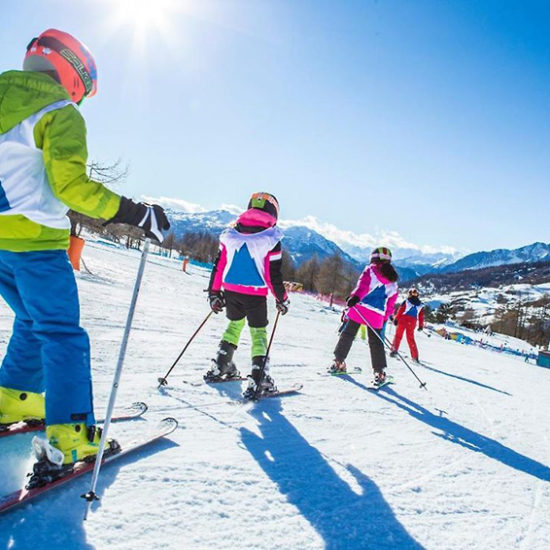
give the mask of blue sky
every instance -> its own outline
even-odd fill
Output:
[[[130,196],[150,195],[181,198],[213,209],[223,203],[244,204],[252,190],[269,190],[279,197],[283,218],[298,219],[309,215],[355,233],[395,231],[409,243],[473,250],[520,246],[538,240],[549,241],[550,111],[550,3],[546,1],[401,1],[248,0],[62,1],[29,0],[3,3],[0,71],[19,68],[27,41],[49,26],[69,31],[87,44],[98,61],[99,93],[81,108],[88,124],[90,157],[105,162],[121,158],[130,164],[130,178],[119,191]]]

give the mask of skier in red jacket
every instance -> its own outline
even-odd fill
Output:
[[[419,298],[419,291],[415,288],[411,288],[408,294],[408,298],[402,303],[395,316],[394,323],[397,327],[390,356],[396,356],[404,333],[405,331],[411,355],[413,361],[419,363],[419,358],[418,351],[414,336],[414,331],[418,322],[418,330],[422,331],[424,327],[424,314],[423,310],[424,306]]]

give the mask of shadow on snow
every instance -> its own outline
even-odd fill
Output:
[[[71,481],[64,487],[52,490],[34,501],[13,510],[0,517],[0,548],[18,549],[37,548],[48,548],[48,550],[93,550],[94,546],[87,541],[83,518],[86,503],[80,496],[90,489],[91,474],[86,474],[82,477]],[[177,445],[172,441],[165,438],[143,449],[102,467],[97,486],[97,494],[101,498],[106,489],[115,481],[119,471],[122,467]],[[93,514],[101,505],[101,500],[91,505],[90,529],[93,528]],[[108,533],[105,533],[105,538],[99,547],[108,546]]]
[[[544,464],[519,453],[497,441],[467,428],[443,416],[437,415],[409,399],[399,394],[391,387],[387,386],[374,394],[379,398],[398,407],[416,419],[442,432],[435,435],[472,451],[481,453],[488,457],[498,461],[505,465],[544,481],[550,481],[550,468]],[[357,386],[368,391],[368,388],[350,377],[345,378]]]
[[[487,389],[509,396],[513,395],[503,390],[484,384],[468,378],[453,374],[447,372],[428,365],[424,362],[420,363],[425,369],[450,377]]]
[[[281,402],[277,399],[270,402],[263,402],[251,409],[250,413],[258,421],[261,437],[241,427],[242,441],[248,450],[271,480],[278,485],[280,491],[312,526],[323,539],[328,550],[362,549],[418,549],[422,548],[398,521],[391,508],[374,482],[353,466],[348,465],[347,470],[355,479],[360,488],[360,494],[355,493],[346,482],[340,478],[321,453],[307,442],[281,412]]]

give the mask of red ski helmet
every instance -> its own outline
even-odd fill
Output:
[[[263,192],[259,192],[252,194],[248,204],[248,209],[254,208],[266,212],[272,216],[277,220],[279,215],[279,204],[275,196],[271,194]]]
[[[23,69],[29,71],[55,71],[59,82],[66,90],[74,102],[78,104],[86,97],[92,97],[97,91],[97,71],[94,58],[86,46],[71,35],[55,29],[48,29],[37,37],[32,39],[28,46],[23,65]]]
[[[370,262],[390,262],[392,259],[392,254],[390,249],[385,247],[376,247],[371,253],[370,258]]]

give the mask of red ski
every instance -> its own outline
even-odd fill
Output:
[[[76,463],[71,471],[67,472],[64,476],[43,486],[32,489],[21,489],[0,498],[0,514],[5,512],[15,507],[26,503],[42,495],[47,492],[87,473],[94,469],[94,462],[86,462],[82,461]],[[174,432],[178,426],[178,422],[173,418],[169,417],[161,421],[157,428],[131,442],[120,444],[120,450],[114,453],[104,457],[102,465],[104,465],[119,459],[152,443]]]

